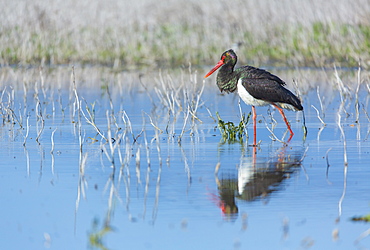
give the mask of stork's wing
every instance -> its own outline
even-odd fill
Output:
[[[284,103],[289,104],[293,106],[298,110],[302,110],[303,108],[300,101],[292,92],[287,89],[283,87],[281,83],[270,77],[263,77],[261,74],[259,78],[242,77],[242,84],[249,94],[255,98],[259,99],[273,103]],[[273,76],[280,80],[277,76]]]
[[[286,83],[277,76],[272,74],[269,72],[265,70],[258,68],[257,68],[250,66],[244,66],[237,69],[236,70],[240,75],[243,78],[255,79],[259,79],[270,80],[275,82],[282,86],[286,85]]]

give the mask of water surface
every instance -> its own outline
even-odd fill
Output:
[[[270,107],[258,107],[257,149],[250,146],[253,140],[251,123],[246,126],[249,136],[244,136],[241,142],[231,142],[223,139],[217,127],[216,111],[226,121],[240,123],[241,111],[248,114],[251,109],[239,101],[236,95],[220,95],[212,79],[203,84],[201,74],[189,72],[171,72],[140,78],[137,74],[108,72],[88,74],[78,71],[75,76],[76,87],[69,79],[70,69],[64,69],[66,77],[57,70],[43,73],[42,79],[37,71],[14,72],[13,78],[3,73],[1,110],[2,114],[0,179],[3,219],[0,231],[4,249],[83,249],[87,248],[106,249],[261,249],[297,249],[301,248],[336,249],[366,248],[370,246],[370,238],[362,235],[369,227],[367,223],[350,221],[353,216],[363,216],[369,213],[370,190],[368,162],[370,158],[368,89],[364,80],[356,97],[356,72],[345,72],[347,93],[337,85],[333,71],[327,72],[327,81],[315,78],[315,72],[279,72],[286,80],[291,74],[300,76],[299,88],[305,111],[305,123],[308,133],[304,134],[302,113],[286,112],[295,135],[288,144],[286,127],[278,112]]]

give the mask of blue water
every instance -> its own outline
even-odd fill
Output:
[[[320,110],[316,89],[307,90],[302,96],[308,135],[304,136],[302,113],[286,112],[295,135],[288,144],[272,139],[267,127],[273,127],[270,112],[277,123],[273,131],[279,140],[287,141],[286,127],[278,112],[268,107],[257,108],[258,118],[257,139],[260,143],[258,148],[251,147],[253,136],[251,123],[247,127],[249,138],[245,136],[242,142],[223,141],[215,121],[217,111],[223,120],[240,123],[239,99],[234,95],[220,95],[214,85],[207,85],[201,95],[200,106],[196,111],[197,119],[187,116],[187,105],[196,99],[202,84],[198,82],[196,91],[190,87],[171,96],[179,101],[172,110],[161,102],[154,88],[145,90],[136,82],[126,90],[124,78],[121,88],[109,84],[112,107],[106,89],[92,84],[77,89],[83,112],[87,115],[86,107],[95,102],[95,123],[103,135],[108,137],[107,111],[116,118],[117,124],[111,123],[112,138],[115,138],[114,167],[108,158],[111,153],[109,146],[83,116],[79,125],[74,93],[66,87],[59,92],[48,87],[43,97],[41,89],[36,99],[34,90],[30,88],[25,98],[21,88],[15,88],[13,103],[8,105],[3,96],[2,114],[0,180],[3,219],[0,228],[3,249],[87,249],[299,249],[303,248],[324,249],[339,249],[370,248],[370,238],[359,236],[370,228],[367,223],[350,221],[351,217],[368,215],[370,208],[369,162],[370,157],[368,108],[368,92],[363,84],[359,93],[359,122],[355,122],[355,101],[353,90],[344,102],[348,117],[339,109],[341,101],[339,91],[333,88],[324,103],[325,114],[320,114],[326,125],[320,133],[322,126],[312,105]],[[14,124],[5,120],[6,107],[10,107],[21,121]],[[38,114],[44,118],[44,128],[37,143],[36,139],[42,123]],[[23,146],[27,129],[26,116],[29,115],[29,134]],[[251,108],[241,103],[241,110],[248,114]],[[339,111],[344,137],[337,125]],[[348,168],[345,164],[345,153],[348,160]],[[39,110],[35,107],[40,99]],[[157,83],[157,92],[162,87]],[[52,137],[55,145],[52,152]],[[80,163],[84,156],[87,162]],[[125,111],[126,123],[122,118]],[[131,126],[126,122],[128,116]]]

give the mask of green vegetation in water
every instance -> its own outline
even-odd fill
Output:
[[[364,216],[355,216],[350,219],[353,221],[357,221],[370,222],[370,214],[368,214]]]
[[[99,231],[98,226],[99,223],[97,219],[94,219],[93,224],[93,231],[95,232],[91,232],[89,235],[89,245],[93,248],[104,250],[108,250],[108,249],[103,242],[103,239],[107,234],[108,233],[113,231],[111,227],[106,225],[101,229]]]
[[[226,122],[222,120],[218,112],[216,112],[217,117],[218,121],[218,127],[221,133],[223,142],[227,142],[226,141],[230,143],[238,142],[242,142],[243,138],[243,135],[245,135],[245,129],[250,117],[251,113],[248,114],[247,118],[245,118],[245,114],[244,113],[241,119],[241,120],[238,125],[236,125],[232,122]]]

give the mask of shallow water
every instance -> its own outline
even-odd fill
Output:
[[[369,213],[370,195],[369,170],[370,148],[368,137],[370,131],[368,115],[369,110],[366,80],[360,87],[358,102],[359,119],[356,123],[356,97],[354,88],[341,100],[340,91],[324,82],[320,86],[324,91],[317,95],[317,88],[301,88],[308,135],[304,136],[302,113],[286,112],[295,135],[288,144],[286,128],[278,112],[268,107],[257,108],[259,122],[257,132],[258,148],[250,147],[254,138],[245,136],[241,142],[232,142],[223,140],[217,127],[216,112],[226,121],[239,122],[241,118],[237,96],[233,95],[219,95],[214,84],[206,85],[202,92],[203,83],[185,75],[171,79],[158,77],[154,87],[145,89],[135,78],[117,76],[120,80],[107,85],[91,83],[88,77],[78,80],[76,96],[72,85],[54,84],[52,78],[46,78],[46,87],[29,85],[26,96],[21,84],[13,87],[11,81],[3,82],[2,103],[3,125],[1,130],[0,175],[3,222],[0,229],[4,249],[82,249],[91,247],[98,249],[272,249],[295,249],[299,248],[336,249],[370,248],[370,238],[360,235],[370,228],[367,223],[350,221],[353,216],[363,216]],[[105,138],[114,138],[111,146],[84,117],[89,118],[86,106],[91,110],[94,103],[95,125]],[[241,110],[248,114],[250,107],[240,103]],[[326,126],[321,123],[312,104],[317,108]],[[247,124],[247,132],[252,135],[252,125]],[[267,127],[273,130],[277,140],[272,137]],[[318,96],[322,97],[323,105],[321,110]],[[195,85],[179,85],[177,81]],[[37,76],[29,76],[37,82]]]

